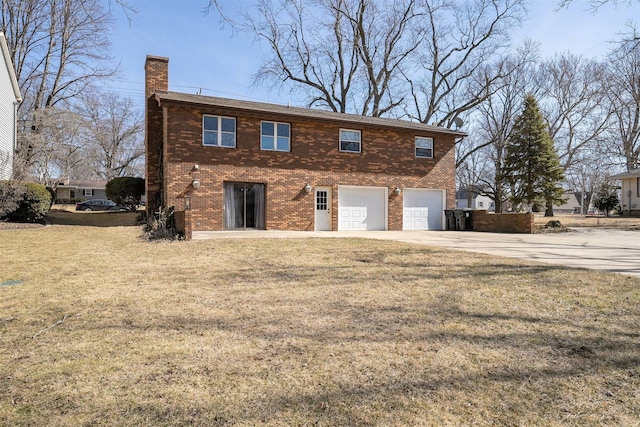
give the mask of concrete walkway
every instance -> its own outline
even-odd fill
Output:
[[[540,234],[503,234],[451,231],[387,231],[365,232],[300,232],[278,231],[234,231],[212,232],[194,232],[193,239],[228,238],[331,238],[352,237],[401,241],[410,243],[430,245],[475,252],[519,258],[526,260],[577,267],[606,270],[640,277],[640,232],[609,229],[573,228],[571,232]]]

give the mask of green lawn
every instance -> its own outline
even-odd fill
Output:
[[[389,241],[349,239],[252,239],[175,242],[146,242],[137,227],[89,227],[56,225],[41,229],[0,231],[0,340],[0,426],[28,426],[164,426],[193,425],[286,426],[545,425],[639,425],[640,404],[640,279],[614,274],[552,266]]]

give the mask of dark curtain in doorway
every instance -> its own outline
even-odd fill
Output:
[[[244,229],[248,228],[265,229],[265,188],[264,184],[242,183],[236,183],[224,182],[224,225],[225,229]]]

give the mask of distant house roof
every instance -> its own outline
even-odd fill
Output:
[[[574,192],[567,192],[565,193],[564,193],[563,197],[567,199],[566,202],[561,205],[554,205],[554,209],[559,210],[572,210],[579,209],[581,206]]]
[[[57,181],[57,188],[75,188],[98,189],[106,189],[107,180],[77,180],[61,179]]]
[[[616,180],[632,178],[640,177],[640,168],[636,169],[634,169],[630,171],[623,173],[611,176],[610,179],[616,179]]]
[[[476,198],[479,194],[479,193],[473,191],[469,191],[465,189],[461,189],[456,191],[455,198],[458,199],[465,199],[472,198],[472,199]]]
[[[22,99],[15,71],[13,67],[13,63],[10,56],[7,43],[6,38],[3,32],[0,32],[0,49],[2,53],[5,65],[7,69],[12,86],[15,98],[17,102],[22,102]]]
[[[456,192],[455,197],[458,199],[467,199],[470,197],[473,199],[480,195],[484,195],[485,191],[482,187],[476,186],[468,186],[460,188]]]
[[[309,119],[326,120],[367,125],[406,129],[448,135],[455,137],[466,137],[466,133],[445,128],[406,120],[382,118],[320,110],[285,106],[276,104],[264,103],[182,93],[156,90],[155,96],[159,103],[166,102],[219,107],[235,110],[245,110],[299,117]]]

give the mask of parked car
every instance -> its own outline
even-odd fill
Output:
[[[82,202],[76,204],[75,211],[125,211],[130,210],[125,206],[116,204],[116,203],[110,200],[102,199],[95,199]]]

